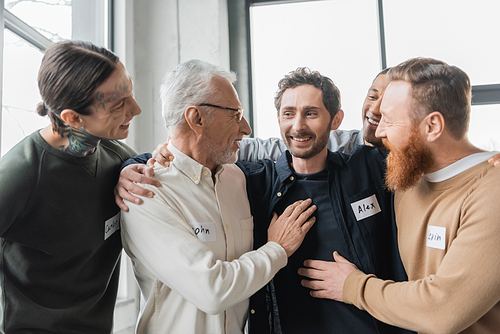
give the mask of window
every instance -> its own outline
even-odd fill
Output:
[[[388,66],[394,66],[409,58],[422,56],[440,59],[459,67],[469,74],[473,88],[473,103],[469,136],[474,144],[484,149],[500,150],[500,133],[492,127],[500,109],[500,64],[496,59],[500,51],[500,44],[496,43],[500,30],[500,21],[496,18],[500,8],[500,2],[487,0],[469,1],[424,0],[417,3],[395,0],[309,1],[251,0],[249,7],[251,43],[254,135],[263,138],[280,135],[276,120],[276,111],[273,104],[273,95],[277,88],[277,82],[288,72],[300,66],[306,66],[319,71],[333,80],[341,90],[342,104],[345,116],[341,129],[358,129],[362,127],[360,113],[365,94],[371,82],[378,72]]]
[[[277,83],[284,75],[298,67],[308,67],[330,77],[340,89],[342,106],[345,114],[342,129],[361,129],[361,109],[366,92],[375,76],[380,70],[380,54],[378,40],[377,6],[374,0],[359,0],[355,1],[318,1],[256,6],[250,7],[251,37],[254,107],[254,135],[261,138],[280,137],[273,97],[277,89]]]

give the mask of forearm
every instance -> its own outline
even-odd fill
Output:
[[[480,247],[476,247],[473,241],[466,238],[460,240],[456,239],[453,245],[450,249],[436,274],[415,281],[396,283],[389,281],[384,281],[357,271],[349,275],[344,285],[343,298],[347,303],[351,303],[382,321],[404,328],[426,333],[457,333],[469,327],[477,321],[497,304],[500,298],[500,270],[496,264],[500,255],[499,246],[494,244],[494,238],[480,238],[485,243]],[[481,248],[480,252],[473,248]],[[493,231],[492,235],[499,235]]]

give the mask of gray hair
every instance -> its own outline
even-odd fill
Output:
[[[203,61],[194,59],[180,64],[165,76],[162,82],[160,90],[160,96],[162,103],[162,115],[169,134],[172,130],[185,122],[184,116],[184,112],[189,106],[198,105],[202,103],[215,103],[213,100],[215,93],[215,89],[210,83],[212,79],[217,76],[226,79],[232,84],[236,81],[236,74],[219,67]]]

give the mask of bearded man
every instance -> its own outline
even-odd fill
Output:
[[[312,290],[310,295],[346,302],[368,312],[382,321],[423,333],[497,333],[500,326],[500,267],[497,262],[500,255],[500,188],[500,171],[486,161],[495,153],[484,151],[472,145],[467,137],[471,105],[471,87],[468,75],[458,68],[434,59],[416,58],[407,61],[391,69],[387,75],[391,81],[384,95],[381,108],[382,117],[377,132],[391,152],[387,160],[386,186],[395,191],[395,208],[400,254],[410,281],[399,283],[381,280],[372,274],[365,274],[337,253],[333,254],[336,262],[306,261],[298,273],[311,279],[301,283]]]

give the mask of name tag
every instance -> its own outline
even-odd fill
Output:
[[[446,228],[444,227],[432,226],[429,225],[427,231],[427,237],[426,246],[429,247],[444,250],[446,241],[445,239],[446,237]]]
[[[200,241],[205,242],[211,242],[216,241],[216,233],[215,226],[214,222],[190,222],[189,224]]]
[[[381,210],[375,194],[371,196],[350,204],[357,220],[358,221],[374,215],[382,211]]]
[[[105,240],[118,230],[120,229],[120,224],[121,212],[118,212],[116,215],[109,219],[105,221],[105,229],[104,240]]]

